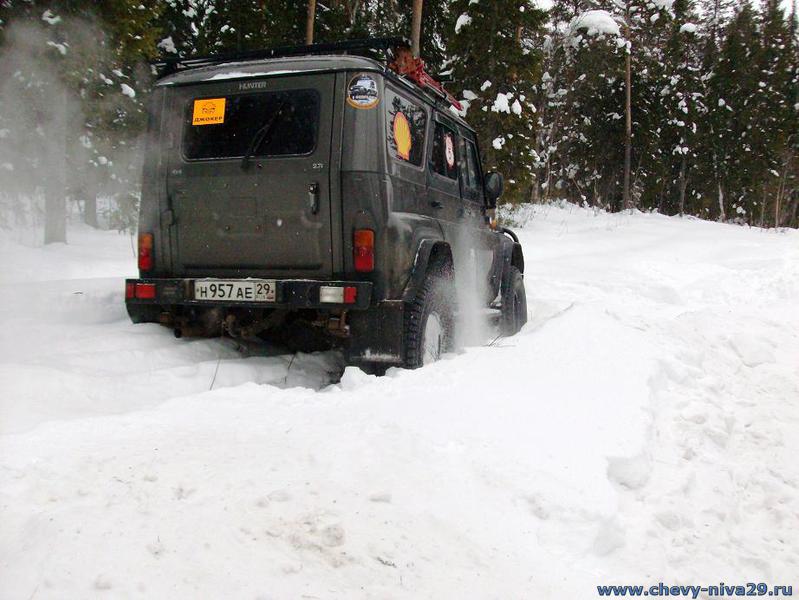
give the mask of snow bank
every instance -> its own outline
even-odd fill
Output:
[[[42,245],[42,231],[18,230],[13,233],[0,229],[0,256],[9,257],[0,267],[0,285],[18,284],[63,280],[136,276],[135,240],[128,234],[94,229],[81,224],[71,224],[67,244]]]
[[[489,597],[592,598],[603,583],[752,581],[791,582],[799,540],[784,533],[799,513],[796,365],[799,361],[799,235],[643,214],[610,215],[566,206],[533,209],[514,214],[525,250],[531,321],[518,336],[467,350],[416,372],[394,371],[380,379],[349,369],[338,384],[330,384],[336,356],[284,356],[264,350],[248,357],[220,340],[176,340],[162,327],[128,324],[121,303],[122,279],[133,259],[118,262],[119,276],[107,280],[107,267],[87,267],[83,254],[122,256],[126,238],[97,236],[75,255],[6,245],[0,275],[4,320],[0,332],[0,425],[0,598],[76,598],[102,593],[113,597],[196,598],[485,598]],[[37,251],[41,265],[52,259],[78,279],[20,283],[20,273],[6,271],[18,258],[31,264]]]

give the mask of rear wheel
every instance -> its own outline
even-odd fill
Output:
[[[451,268],[445,264],[434,266],[428,273],[416,297],[409,305],[406,312],[404,327],[405,366],[409,368],[417,368],[436,361],[444,354],[452,349],[454,337],[454,289]]]
[[[527,308],[526,293],[523,276],[516,266],[511,266],[503,281],[501,293],[501,335],[510,336],[518,333],[527,321]]]

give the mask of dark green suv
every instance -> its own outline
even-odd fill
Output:
[[[371,58],[344,54],[339,45],[237,58],[198,59],[167,64],[172,72],[158,80],[151,102],[140,215],[139,278],[126,281],[126,305],[133,322],[159,322],[174,329],[176,335],[268,338],[301,350],[341,347],[351,363],[379,370],[391,365],[417,367],[437,358],[454,343],[458,299],[466,292],[476,304],[500,309],[502,334],[515,334],[527,320],[522,247],[511,231],[497,231],[490,217],[503,188],[500,174],[483,172],[474,131],[450,109],[451,97],[423,71],[421,61],[387,64]]]

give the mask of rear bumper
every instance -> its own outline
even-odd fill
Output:
[[[365,310],[369,308],[372,300],[373,283],[369,282],[321,281],[311,280],[275,280],[275,301],[265,301],[199,300],[195,298],[195,283],[201,279],[180,279],[145,278],[126,280],[125,296],[127,304],[145,306],[217,306],[250,308],[335,309]],[[355,297],[353,302],[320,302],[320,291],[322,287],[355,288]],[[146,297],[138,297],[137,288],[142,284],[148,287]],[[234,281],[247,281],[236,278]]]

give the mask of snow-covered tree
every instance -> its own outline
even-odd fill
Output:
[[[507,180],[506,198],[513,201],[531,200],[535,180],[535,166],[538,159],[534,149],[537,122],[535,100],[535,85],[540,76],[540,53],[533,41],[540,31],[546,14],[538,9],[535,2],[514,0],[475,3],[469,0],[455,0],[451,7],[453,22],[446,44],[456,84],[470,123],[476,128],[486,169],[500,170]]]

